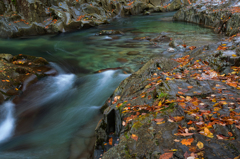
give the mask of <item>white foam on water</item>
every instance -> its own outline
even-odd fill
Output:
[[[0,110],[2,114],[4,117],[2,121],[1,123],[0,121],[0,143],[4,142],[5,141],[10,138],[13,134],[15,126],[15,120],[13,115],[14,111],[14,105],[13,103],[9,101],[10,102],[5,102],[2,106],[1,104],[1,108]]]

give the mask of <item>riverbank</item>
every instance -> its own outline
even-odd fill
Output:
[[[64,0],[57,0],[55,1],[47,0],[43,2],[41,1],[16,0],[12,1],[0,1],[0,21],[1,25],[0,30],[0,37],[5,38],[10,38],[27,36],[34,35],[56,34],[57,33],[74,31],[83,28],[88,28],[93,26],[97,26],[103,24],[107,24],[113,19],[118,17],[122,17],[130,15],[135,15],[141,13],[147,15],[153,12],[161,12],[178,10],[181,7],[189,4],[188,0],[175,0],[171,1],[169,0],[163,1],[153,0],[147,1],[143,0],[135,1],[121,0],[107,1],[101,0],[97,1],[71,0],[72,1]]]
[[[169,156],[168,158],[233,158],[240,155],[238,149],[240,133],[239,115],[240,111],[239,102],[239,91],[240,87],[239,82],[239,58],[234,51],[218,49],[227,45],[229,49],[238,45],[237,38],[234,41],[228,42],[222,41],[217,44],[207,45],[185,53],[183,57],[174,59],[169,59],[159,58],[153,59],[146,64],[138,71],[122,82],[105,104],[104,117],[97,126],[96,130],[97,136],[96,149],[103,149],[105,152],[102,158],[158,158]],[[95,158],[100,157],[102,151],[95,151]],[[233,46],[229,47],[230,43]]]
[[[217,33],[225,33],[232,36],[215,43],[195,48],[192,46],[190,51],[182,53],[177,51],[171,43],[170,45],[175,51],[171,59],[157,57],[151,60],[140,69],[122,82],[102,108],[104,116],[97,125],[96,132],[97,137],[94,156],[96,158],[181,158],[193,159],[198,158],[238,158],[240,154],[238,149],[240,142],[240,125],[239,120],[240,106],[239,91],[240,87],[239,82],[240,59],[239,48],[239,35],[236,30],[233,32],[236,20],[222,20],[228,12],[224,10],[218,12],[220,17],[213,19],[218,22],[211,25],[213,21],[207,21],[205,17],[211,17],[211,12],[198,12],[191,9],[195,7],[195,3],[192,6],[180,9],[173,17],[177,20],[181,20],[190,22],[201,23],[222,30]],[[186,44],[180,44],[176,46],[186,47]],[[238,13],[233,13],[233,17],[238,17]],[[171,49],[167,51],[171,55]],[[213,9],[215,4],[211,4]]]

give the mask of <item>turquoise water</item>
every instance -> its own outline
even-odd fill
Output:
[[[133,16],[115,20],[110,24],[70,33],[57,35],[34,37],[29,37],[20,39],[8,40],[4,39],[0,40],[0,48],[2,53],[21,54],[25,54],[44,57],[61,73],[58,76],[45,79],[35,85],[30,91],[29,95],[25,97],[25,102],[15,105],[15,107],[31,106],[32,107],[41,107],[44,111],[38,114],[31,125],[31,131],[13,137],[0,145],[0,158],[7,159],[61,159],[83,157],[83,152],[87,152],[91,146],[91,142],[94,138],[94,130],[97,123],[101,117],[99,109],[113,92],[120,82],[142,66],[146,62],[151,58],[157,56],[164,56],[168,57],[172,54],[162,54],[162,52],[168,48],[168,43],[162,43],[156,44],[145,40],[141,41],[132,39],[136,37],[146,37],[144,36],[157,37],[162,32],[174,39],[183,39],[188,46],[198,46],[215,42],[219,40],[220,36],[213,33],[212,30],[188,23],[167,21],[161,18],[171,17],[175,13],[157,13],[150,16]],[[113,29],[124,31],[124,35],[105,36],[95,36],[99,31]],[[121,67],[123,70],[112,70],[97,74],[92,73],[101,69]],[[126,55],[130,51],[139,51],[140,55]],[[19,113],[15,111],[15,116]]]

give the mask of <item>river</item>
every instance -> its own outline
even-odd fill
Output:
[[[101,116],[99,109],[113,92],[122,80],[126,78],[133,72],[137,70],[146,62],[151,58],[155,56],[161,56],[170,57],[172,53],[166,54],[161,53],[168,48],[168,43],[158,44],[152,43],[146,40],[141,41],[133,40],[134,37],[155,37],[163,32],[174,39],[183,39],[188,46],[198,46],[218,41],[222,36],[213,33],[211,29],[201,27],[201,26],[189,23],[168,21],[168,18],[173,16],[174,12],[171,13],[155,13],[149,16],[134,16],[116,19],[110,24],[91,28],[86,30],[56,35],[50,35],[35,37],[28,37],[16,39],[0,39],[0,47],[2,53],[9,53],[14,55],[21,54],[26,54],[36,56],[40,56],[46,58],[50,63],[59,73],[57,76],[45,78],[33,86],[31,92],[27,95],[22,103],[15,105],[9,101],[1,105],[0,110],[0,159],[63,159],[79,157],[80,159],[82,153],[88,151],[91,142],[94,136],[94,130]],[[30,107],[39,107],[44,108],[44,113],[41,113],[36,120],[34,120],[30,131],[16,136],[16,108],[26,104]],[[124,31],[124,35],[108,36],[95,36],[102,29],[107,30],[115,29]],[[110,70],[100,73],[93,73],[101,69],[112,68],[120,67],[123,69],[117,70]],[[139,55],[126,55],[130,51],[138,51]]]

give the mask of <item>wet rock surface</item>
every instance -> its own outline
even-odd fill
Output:
[[[240,144],[240,125],[239,121],[240,105],[239,91],[240,87],[239,82],[239,66],[238,43],[239,34],[232,37],[224,39],[218,43],[211,44],[198,47],[190,47],[189,51],[183,53],[178,50],[171,55],[172,59],[156,57],[147,62],[142,68],[123,81],[106,102],[102,109],[104,116],[96,128],[96,140],[94,158],[109,158],[164,158],[164,156],[171,156],[168,158],[234,158],[240,155],[238,148]],[[171,47],[176,44],[170,43]]]
[[[127,15],[135,15],[141,13],[148,15],[152,12],[167,11],[172,11],[178,9],[183,6],[189,4],[187,0],[182,1],[176,0],[171,1],[167,0],[155,1],[151,2],[143,0],[137,1],[130,1],[126,0],[120,1],[119,0],[113,1],[108,1],[100,0],[96,1],[88,0],[58,0],[54,1],[50,0],[40,1],[39,0],[35,1],[22,0],[6,1],[0,2],[0,25],[1,23],[0,32],[0,37],[6,38],[11,37],[17,37],[33,35],[40,35],[56,33],[69,31],[76,30],[82,28],[88,28],[92,26],[96,26],[102,24],[106,24],[110,22],[113,18],[126,16]]]
[[[214,28],[215,33],[223,33],[227,35],[231,36],[239,32],[239,2],[237,1],[222,1],[224,0],[216,1],[207,1],[199,0],[185,8],[181,8],[174,16],[173,18],[174,20],[190,22],[199,24],[204,25],[204,26]]]
[[[0,54],[0,65],[1,69],[0,73],[1,81],[0,80],[1,99],[8,100],[6,99],[11,99],[15,98],[16,95],[20,95],[21,93],[27,89],[27,87],[35,82],[40,78],[50,75],[54,75],[57,73],[55,70],[48,66],[48,63],[44,58],[25,55],[20,54],[20,55],[13,56],[10,54]]]

